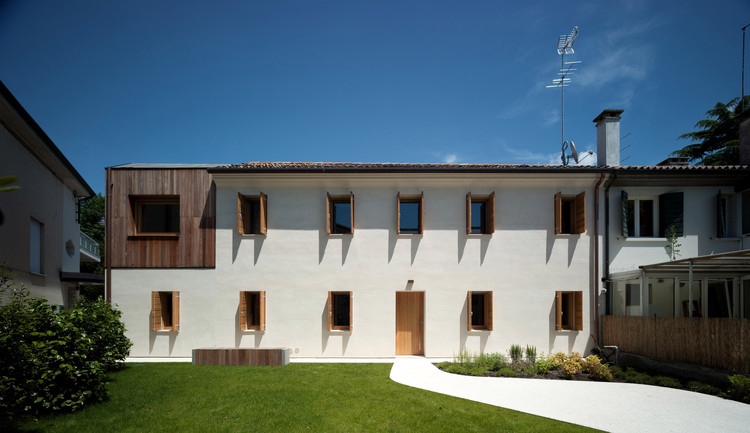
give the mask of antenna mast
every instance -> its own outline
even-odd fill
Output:
[[[562,153],[561,158],[564,166],[568,165],[569,156],[566,156],[566,151],[570,144],[565,140],[564,131],[564,88],[570,85],[571,79],[567,77],[572,74],[577,70],[572,67],[576,64],[581,63],[580,61],[565,62],[564,58],[566,54],[574,54],[573,43],[578,33],[578,28],[576,25],[569,35],[560,35],[558,40],[557,49],[558,54],[561,55],[561,68],[558,74],[561,77],[552,80],[553,84],[545,87],[552,88],[561,87],[561,131]],[[575,148],[571,140],[570,145],[573,149],[575,155]]]

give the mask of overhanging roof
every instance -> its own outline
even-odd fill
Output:
[[[692,272],[703,274],[750,274],[750,250],[742,250],[733,252],[700,256],[684,259],[654,264],[640,266],[641,269],[648,273],[688,273],[692,268]]]

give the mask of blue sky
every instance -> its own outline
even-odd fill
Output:
[[[252,161],[436,162],[534,164],[560,163],[560,90],[546,88],[561,67],[556,45],[558,36],[580,26],[574,54],[565,59],[582,61],[570,87],[566,88],[565,133],[582,151],[595,149],[596,130],[592,121],[604,108],[624,108],[621,127],[626,165],[656,164],[687,142],[679,139],[718,101],[727,102],[741,93],[742,26],[750,23],[750,2],[740,0],[532,2],[474,1],[166,1],[83,1],[0,1],[0,78],[97,192],[103,191],[104,167],[131,162],[174,163],[238,163]]]

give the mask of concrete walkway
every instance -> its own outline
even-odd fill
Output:
[[[750,432],[750,405],[703,394],[654,386],[631,384],[537,379],[472,377],[446,373],[436,368],[429,360],[419,357],[397,357],[390,374],[392,380],[405,385],[549,418],[612,432]]]

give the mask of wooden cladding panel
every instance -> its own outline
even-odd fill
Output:
[[[111,267],[164,268],[195,267],[215,267],[216,190],[210,175],[206,169],[112,169],[110,178],[112,203],[110,207],[111,251]],[[152,198],[160,196],[179,196],[180,210],[180,232],[178,236],[136,235],[134,202],[139,198]]]
[[[248,348],[204,348],[193,350],[193,365],[219,365],[242,366],[280,366],[288,364],[289,360],[289,349],[275,348],[264,349]]]

